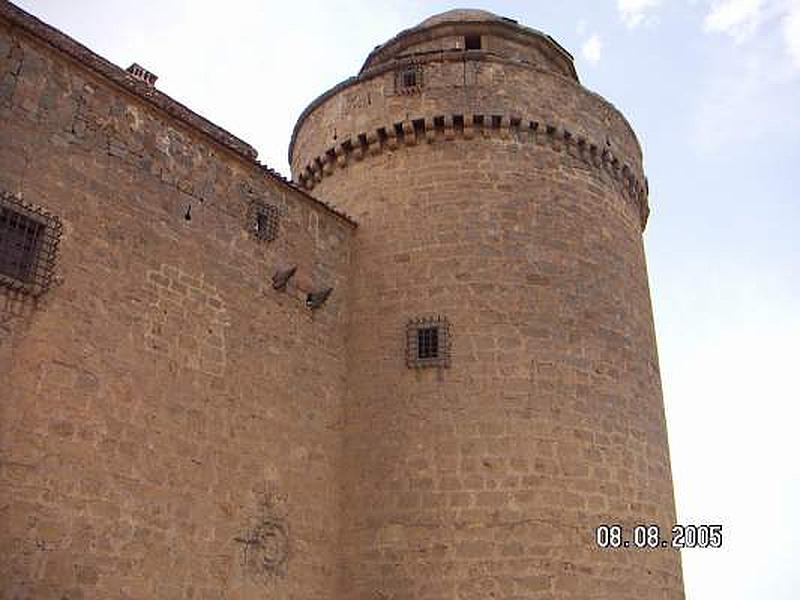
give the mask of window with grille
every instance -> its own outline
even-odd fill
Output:
[[[39,295],[50,287],[61,230],[60,221],[49,213],[27,205],[11,194],[0,192],[0,285],[31,295]]]
[[[438,367],[449,367],[450,355],[450,323],[443,317],[437,316],[412,320],[407,325],[407,367],[414,368],[433,366]]]
[[[259,240],[268,242],[274,240],[278,237],[280,217],[280,212],[278,207],[272,204],[257,202],[253,202],[249,211],[250,229],[254,237]]]
[[[396,91],[400,93],[412,93],[420,90],[423,83],[423,74],[421,65],[407,65],[395,72],[395,83]]]
[[[422,360],[433,359],[438,358],[439,353],[438,338],[438,327],[425,327],[417,330],[417,338],[418,342],[417,349],[417,357]]]

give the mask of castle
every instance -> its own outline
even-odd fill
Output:
[[[666,532],[676,517],[642,235],[649,213],[640,146],[628,122],[610,103],[580,85],[570,54],[542,32],[481,10],[455,10],[432,17],[372,50],[360,72],[314,100],[297,122],[290,146],[291,182],[258,162],[253,148],[157,90],[154,74],[136,65],[123,70],[4,0],[0,4],[0,401],[0,599],[292,598],[305,600],[682,599],[681,561],[675,549],[600,549],[594,532],[600,524],[657,523]]]

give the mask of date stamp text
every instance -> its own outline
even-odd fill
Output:
[[[668,533],[663,532],[657,524],[639,525],[628,527],[618,524],[600,524],[595,530],[595,541],[598,547],[604,549],[660,549],[672,548],[676,549],[693,548],[721,548],[723,539],[722,532],[722,525],[714,524],[685,525],[675,524]]]

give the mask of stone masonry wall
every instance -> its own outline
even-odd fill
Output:
[[[489,598],[584,600],[588,598],[627,600],[683,598],[679,557],[675,550],[600,550],[593,533],[600,523],[657,523],[667,532],[675,519],[664,416],[642,238],[647,203],[637,144],[622,116],[572,82],[521,66],[464,62],[462,69],[482,72],[471,84],[448,77],[450,65],[426,62],[423,89],[405,98],[385,95],[375,79],[354,83],[315,108],[298,126],[293,163],[297,180],[333,131],[342,136],[371,124],[424,121],[400,138],[374,136],[365,147],[320,165],[310,181],[315,195],[356,216],[360,226],[355,242],[353,296],[349,357],[351,361],[346,410],[345,597],[349,599],[482,600]],[[412,318],[444,315],[451,323],[452,355],[448,369],[406,367],[406,325]],[[463,127],[438,116],[484,114],[482,127]],[[509,116],[543,115],[536,127],[513,125]],[[566,131],[581,132],[601,148],[593,152]],[[348,109],[346,98],[369,97],[371,102]],[[604,152],[606,137],[626,171]],[[493,126],[490,115],[502,115]]]
[[[306,178],[308,168],[323,170],[328,156],[333,151],[333,169],[342,154],[349,161],[344,144],[357,148],[361,145],[360,136],[367,142],[364,153],[372,151],[375,143],[380,147],[393,144],[395,123],[413,129],[413,120],[430,119],[429,129],[434,129],[432,118],[442,116],[452,124],[453,115],[460,115],[468,120],[474,115],[483,115],[488,128],[494,115],[505,119],[507,128],[511,119],[517,119],[526,130],[532,121],[538,123],[542,131],[548,126],[569,132],[573,145],[583,140],[588,150],[594,144],[597,154],[611,153],[607,160],[617,160],[620,168],[627,167],[642,189],[645,185],[639,144],[626,120],[611,104],[562,75],[540,67],[534,68],[485,53],[473,52],[475,59],[467,61],[450,57],[446,60],[421,59],[423,84],[421,93],[397,93],[394,69],[366,77],[323,100],[303,120],[303,127],[295,132],[291,157],[292,171],[298,181]]]
[[[120,87],[13,24],[0,19],[0,188],[60,217],[63,229],[53,288],[37,299],[0,289],[0,599],[289,598],[337,598],[342,400],[346,376],[344,355],[352,224],[262,169],[258,164]],[[265,243],[254,236],[253,203],[267,202],[280,210],[277,240]],[[306,292],[331,286],[334,290],[326,304],[312,313],[305,305]],[[298,271],[285,292],[272,289],[273,272],[296,264]]]

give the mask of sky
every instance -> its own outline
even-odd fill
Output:
[[[800,0],[629,0],[440,2],[363,0],[284,2],[245,0],[15,0],[18,4],[123,68],[135,61],[160,76],[156,87],[255,146],[261,161],[288,175],[287,150],[292,128],[302,109],[319,94],[358,71],[371,48],[432,14],[459,7],[486,9],[548,33],[573,54],[582,84],[610,100],[627,116],[642,143],[652,210],[645,238],[673,467],[678,523],[722,523],[723,548],[686,550],[682,552],[687,599],[796,600],[800,597],[800,398],[798,378],[800,346],[800,151]]]

